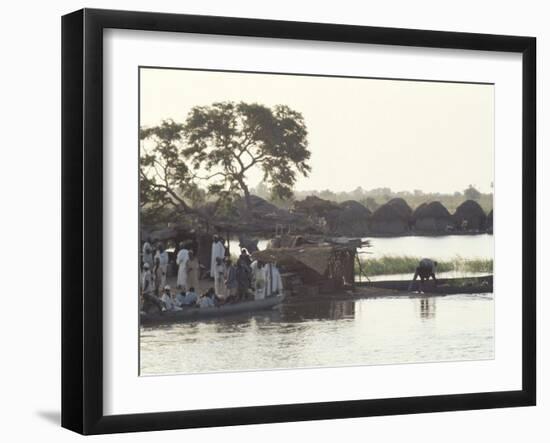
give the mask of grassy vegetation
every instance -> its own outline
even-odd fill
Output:
[[[413,274],[421,258],[409,256],[384,256],[377,258],[373,258],[361,259],[361,266],[364,273],[369,276],[412,273]],[[493,259],[466,259],[457,256],[451,260],[438,260],[437,271],[442,272],[454,271],[461,272],[480,272],[489,273],[493,272]],[[359,268],[356,263],[356,272],[359,273]]]

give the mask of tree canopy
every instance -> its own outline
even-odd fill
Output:
[[[191,207],[204,197],[193,171],[188,167],[182,152],[183,148],[183,125],[170,120],[165,120],[158,126],[140,129],[140,140],[149,142],[141,145],[140,162],[140,204],[142,208],[146,206],[153,212],[159,211],[167,206],[175,207],[182,212],[189,213],[195,212]]]
[[[231,197],[238,190],[244,194],[247,208],[250,204],[250,192],[246,174],[254,168],[260,168],[263,174],[263,179],[270,191],[273,198],[290,198],[298,173],[307,176],[311,169],[308,163],[311,154],[308,148],[306,126],[302,115],[284,105],[277,105],[271,108],[255,103],[220,102],[207,106],[198,106],[193,108],[186,119],[183,129],[186,145],[184,155],[189,159],[194,171],[206,171],[206,176],[200,177],[208,181],[208,192],[223,198]]]
[[[160,125],[140,129],[141,150],[140,161],[140,200],[142,206],[154,211],[169,206],[174,207],[183,213],[204,216],[198,208],[199,203],[204,203],[208,197],[218,204],[233,200],[242,193],[245,197],[246,209],[250,210],[250,192],[247,174],[257,167],[262,172],[264,182],[274,198],[284,199],[291,197],[298,174],[307,176],[310,171],[308,161],[311,155],[307,144],[307,129],[302,115],[286,106],[278,105],[271,108],[258,104],[221,102],[206,106],[197,106],[192,109],[183,123],[167,120],[162,121]]]

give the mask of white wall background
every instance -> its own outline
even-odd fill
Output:
[[[190,2],[123,0],[79,2],[55,0],[50,2],[5,2],[2,7],[0,86],[1,161],[0,186],[2,209],[0,221],[3,249],[0,260],[3,298],[0,326],[0,435],[3,441],[71,441],[83,438],[59,427],[60,385],[60,16],[82,6],[309,21],[537,36],[538,42],[539,227],[548,222],[550,206],[548,183],[542,176],[542,169],[550,171],[550,156],[542,154],[545,128],[549,120],[550,95],[542,80],[550,75],[550,30],[548,26],[549,8],[541,1],[476,1],[446,2],[431,0],[373,2],[344,0],[327,4],[302,0],[279,0],[275,2],[206,0]],[[344,420],[136,434],[99,437],[93,440],[170,441],[297,441],[305,438],[317,441],[352,440],[426,442],[503,441],[549,441],[550,385],[548,381],[550,325],[545,321],[549,304],[544,297],[550,286],[539,278],[539,403],[538,407]],[[548,234],[539,237],[539,276],[550,265],[550,242]]]

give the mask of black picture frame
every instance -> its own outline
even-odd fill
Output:
[[[371,27],[173,14],[83,9],[64,16],[62,24],[62,426],[83,434],[94,434],[309,420],[523,406],[536,405],[536,121],[536,38],[526,37]],[[463,394],[313,403],[107,416],[103,414],[102,271],[103,122],[103,30],[108,28],[324,41],[509,52],[522,54],[523,75],[522,120],[523,196],[522,219],[522,389],[515,391],[467,393]]]

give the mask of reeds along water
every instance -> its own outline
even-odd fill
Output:
[[[389,255],[376,258],[361,258],[361,266],[364,273],[369,276],[413,273],[422,257]],[[479,273],[484,272],[489,273],[493,273],[493,259],[473,258],[463,258],[457,255],[454,259],[440,260],[432,258],[438,262],[437,269],[438,272],[449,272],[451,271],[469,273]],[[359,268],[355,271],[359,272]]]

